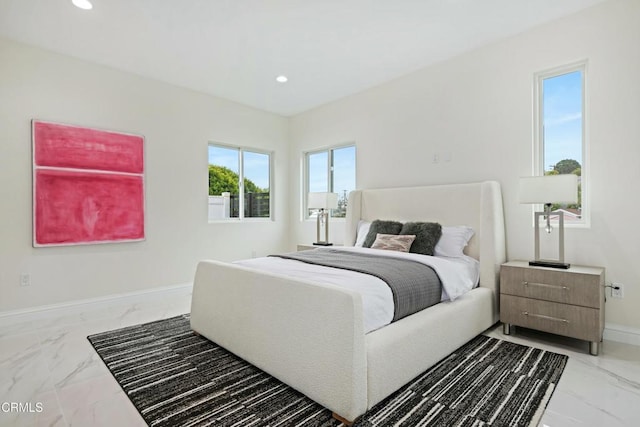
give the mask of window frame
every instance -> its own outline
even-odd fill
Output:
[[[582,156],[580,181],[581,189],[581,219],[570,222],[565,221],[564,226],[570,228],[590,228],[591,210],[589,200],[590,191],[589,184],[590,167],[589,150],[589,138],[587,122],[588,112],[588,60],[585,59],[571,63],[534,73],[534,109],[533,144],[533,176],[543,176],[545,172],[544,157],[545,146],[544,141],[544,80],[578,71],[582,73],[581,85],[582,97],[581,101],[582,115],[581,127],[582,137]],[[533,205],[534,212],[543,210],[543,205]],[[557,224],[557,219],[552,219]]]
[[[260,222],[275,221],[274,210],[274,151],[255,148],[251,147],[222,143],[213,141],[209,141],[207,145],[207,161],[208,159],[209,147],[218,147],[226,149],[237,150],[238,154],[238,171],[239,180],[238,184],[240,197],[238,209],[239,216],[220,219],[207,220],[210,223],[221,223],[250,221],[253,222]],[[244,152],[248,152],[267,155],[269,156],[269,217],[244,217],[244,199],[245,195],[244,188]]]
[[[302,200],[301,207],[301,220],[315,220],[315,217],[309,215],[307,205],[307,194],[309,193],[310,177],[310,170],[309,159],[311,155],[323,153],[328,153],[328,159],[327,166],[328,192],[333,192],[334,179],[334,150],[336,150],[353,147],[355,151],[354,165],[355,171],[355,175],[354,179],[357,189],[357,148],[355,142],[348,142],[317,149],[305,151],[302,154],[302,168],[303,180],[301,199]],[[345,221],[344,217],[331,217],[336,221]]]

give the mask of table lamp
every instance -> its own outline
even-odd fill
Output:
[[[308,195],[307,207],[310,209],[319,209],[317,216],[317,241],[313,243],[313,245],[322,246],[330,246],[333,244],[329,242],[329,209],[336,209],[338,206],[338,193],[320,192],[310,192]],[[324,240],[321,240],[321,226],[324,225]]]
[[[544,212],[535,212],[535,237],[534,260],[529,262],[529,265],[566,269],[570,268],[570,264],[564,262],[564,213],[560,211],[553,213],[558,215],[559,219],[559,260],[544,260],[540,258],[539,216],[546,216],[546,224],[545,231],[550,234],[552,230],[550,219],[551,211],[551,207],[553,203],[559,203],[566,204],[577,203],[577,176],[573,174],[561,174],[559,175],[551,175],[527,177],[521,177],[519,183],[519,202],[523,204],[544,204],[545,208]]]

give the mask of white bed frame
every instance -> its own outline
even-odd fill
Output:
[[[506,258],[503,211],[500,187],[497,181],[422,187],[352,191],[350,195],[346,223],[345,245],[354,245],[358,220],[391,219],[403,221],[437,221],[444,225],[468,225],[477,231],[464,252],[480,261],[480,286],[454,301],[441,303],[367,334],[363,330],[362,304],[359,294],[331,285],[293,279],[232,264],[213,261],[200,261],[195,277],[191,313],[192,329],[265,371],[333,411],[335,418],[350,422],[468,341],[498,321],[498,284],[499,268]]]

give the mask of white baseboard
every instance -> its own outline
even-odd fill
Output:
[[[24,309],[0,312],[0,325],[7,325],[65,315],[75,314],[81,312],[99,309],[117,303],[129,303],[133,304],[146,301],[174,296],[190,295],[193,287],[192,283],[181,284],[168,286],[127,293],[108,295],[107,296],[73,301]]]
[[[640,346],[640,329],[617,324],[608,323],[605,324],[604,337],[605,340],[613,341]]]

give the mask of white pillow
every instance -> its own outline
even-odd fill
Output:
[[[363,245],[369,231],[371,224],[371,222],[367,222],[363,220],[360,220],[358,224],[357,231],[356,241],[354,245],[356,247],[363,247]]]
[[[442,226],[442,235],[435,247],[434,254],[436,256],[451,257],[460,257],[464,256],[463,250],[467,245],[469,241],[474,234],[474,230],[470,227],[466,226]]]

